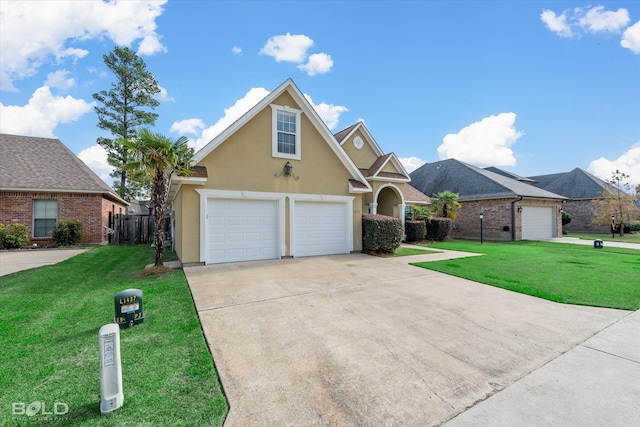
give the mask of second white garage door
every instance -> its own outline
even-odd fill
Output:
[[[218,263],[242,261],[270,259],[278,258],[278,202],[271,200],[215,199],[208,199],[207,208],[207,263]]]
[[[307,202],[295,201],[294,224],[294,257],[337,254],[349,253],[350,249],[348,245],[348,234],[351,230],[347,226],[347,203],[319,202]]]
[[[554,215],[556,208],[549,207],[523,206],[522,215],[522,239],[531,240],[549,238],[555,237],[555,224],[556,219]]]

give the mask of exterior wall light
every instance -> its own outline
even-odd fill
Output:
[[[287,161],[284,166],[284,172],[286,175],[290,175],[292,172],[292,168],[293,168],[292,164],[288,161]]]

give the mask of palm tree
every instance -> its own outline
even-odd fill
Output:
[[[184,136],[174,141],[163,135],[151,132],[148,128],[143,128],[137,134],[135,139],[131,141],[124,141],[134,161],[128,164],[129,169],[145,171],[151,180],[152,186],[150,208],[155,216],[156,228],[156,247],[155,266],[162,266],[164,262],[164,248],[165,242],[164,238],[169,179],[173,173],[187,176],[191,174],[191,160],[195,151],[187,146],[188,139]]]
[[[448,190],[442,192],[434,194],[433,197],[434,203],[437,209],[437,213],[443,217],[448,218],[455,220],[457,216],[457,211],[461,204],[458,201],[459,195]]]

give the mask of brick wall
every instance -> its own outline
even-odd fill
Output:
[[[514,199],[499,199],[475,201],[462,201],[457,218],[449,235],[453,238],[473,239],[480,240],[481,226],[479,214],[483,211],[482,230],[482,239],[498,241],[522,240],[522,228],[521,213],[517,211],[519,206],[554,206],[558,212],[562,205],[561,201],[538,199],[525,199],[521,201]],[[561,236],[562,225],[560,215],[558,215],[556,224],[557,236]]]
[[[564,203],[563,210],[572,216],[572,221],[563,228],[569,232],[610,233],[610,224],[596,225],[592,225],[591,223],[596,211],[596,205],[594,200],[569,200]]]
[[[119,209],[125,210],[122,205],[110,202],[103,198],[101,194],[66,193],[4,192],[0,192],[0,223],[8,224],[13,223],[20,223],[26,225],[30,231],[30,236],[33,236],[33,200],[58,200],[58,220],[80,220],[83,224],[83,232],[82,243],[103,243],[108,241],[104,228],[108,223],[108,212],[113,208],[117,213]],[[36,243],[40,245],[47,245],[54,244],[53,239],[49,238],[31,238],[30,243]]]

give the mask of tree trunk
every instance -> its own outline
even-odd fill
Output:
[[[155,266],[163,266],[164,262],[165,232],[164,204],[166,188],[163,174],[156,170],[155,187],[152,202],[156,225],[156,245]]]

